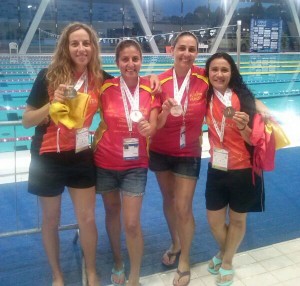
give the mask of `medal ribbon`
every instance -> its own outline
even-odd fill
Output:
[[[77,92],[82,86],[84,82],[85,85],[84,86],[84,93],[87,93],[88,89],[88,75],[87,70],[85,70],[80,77],[75,85],[74,84],[74,88]]]
[[[215,95],[216,95],[221,102],[227,107],[230,107],[232,105],[231,102],[232,94],[232,90],[228,88],[228,90],[227,88],[224,94],[224,96],[218,91],[215,89],[214,90]]]
[[[123,101],[125,113],[126,118],[128,127],[130,132],[132,131],[132,120],[131,122],[129,111],[127,102],[126,98],[127,98],[130,104],[131,110],[139,110],[139,76],[138,78],[138,82],[133,95],[132,94],[129,89],[126,83],[122,77],[120,77],[120,87]]]
[[[190,80],[191,69],[189,69],[188,73],[187,73],[181,86],[179,90],[178,87],[178,85],[177,78],[175,70],[175,68],[173,68],[173,81],[174,95],[174,99],[175,99],[177,103],[181,105],[182,98],[185,91],[188,93]],[[187,108],[187,96],[184,103],[183,112],[184,113],[185,113]]]
[[[212,108],[213,106],[213,96],[212,96],[210,104],[210,110],[213,123],[215,129],[220,139],[220,141],[222,144],[224,137],[225,123],[226,119],[224,115],[223,115],[221,124],[221,128],[220,130],[215,119],[213,116]],[[218,91],[215,88],[214,91],[215,94],[218,98],[226,107],[231,106],[231,101],[232,93],[231,89],[227,89],[224,94],[224,96]]]

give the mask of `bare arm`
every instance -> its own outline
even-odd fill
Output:
[[[271,112],[270,111],[266,105],[261,101],[257,99],[255,99],[255,104],[257,113],[259,113],[265,118],[270,117]]]
[[[149,121],[142,119],[138,124],[138,129],[141,135],[148,137],[154,135],[157,129],[157,124],[158,108],[155,108],[151,110],[149,118]]]
[[[26,106],[26,109],[23,115],[22,123],[25,128],[28,128],[39,125],[40,124],[45,122],[46,123],[48,122],[48,118],[49,112],[50,103],[48,103],[41,107],[42,108],[37,109],[29,105]]]
[[[159,129],[163,127],[164,126],[168,116],[172,107],[172,106],[176,105],[176,101],[172,98],[170,98],[166,100],[165,101],[162,105],[162,110],[158,116],[157,123],[157,129]]]
[[[161,91],[161,86],[158,76],[156,74],[152,74],[147,76],[146,76],[150,81],[150,88],[152,89],[152,93],[155,94]]]
[[[22,123],[25,128],[29,128],[40,124],[44,124],[48,123],[49,119],[49,114],[50,102],[39,108],[34,108],[33,106],[27,105],[25,111],[23,115]],[[64,91],[66,87],[66,85],[62,84],[55,90],[53,101],[64,102],[65,97],[64,96]]]

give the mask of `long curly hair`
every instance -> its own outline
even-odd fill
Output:
[[[102,66],[100,58],[100,48],[98,38],[95,31],[90,27],[83,23],[78,22],[74,22],[65,27],[60,35],[58,43],[56,49],[55,49],[53,58],[50,64],[47,72],[46,77],[49,83],[49,87],[54,90],[62,83],[71,84],[73,81],[74,73],[73,75],[74,68],[74,64],[71,58],[69,50],[69,38],[70,34],[78,30],[83,29],[87,32],[90,38],[91,43],[92,47],[92,56],[90,61],[87,66],[88,72],[91,76],[95,83],[95,87],[99,88],[102,83],[103,79],[101,68]]]
[[[209,79],[209,70],[211,63],[213,60],[222,58],[228,62],[231,68],[231,76],[228,87],[232,89],[237,95],[239,99],[241,106],[241,111],[245,112],[249,115],[250,119],[250,127],[252,127],[253,117],[256,111],[255,104],[255,98],[253,94],[249,88],[248,88],[243,79],[233,59],[229,54],[222,52],[217,52],[210,57],[206,62],[206,75]],[[209,86],[207,93],[207,103],[209,104],[210,101],[214,92],[211,83]]]

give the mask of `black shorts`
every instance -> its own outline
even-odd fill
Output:
[[[265,196],[264,189],[263,178],[255,174],[255,185],[253,184],[252,177],[252,168],[224,171],[212,168],[209,162],[207,173],[207,178],[205,195],[206,199],[206,208],[213,211],[222,209],[228,205],[233,211],[241,213],[252,212],[259,212],[264,211]]]
[[[171,156],[150,151],[150,155],[149,166],[150,170],[155,172],[162,171],[172,171],[175,175],[183,177],[198,179],[200,171],[201,163],[201,157],[179,157]]]
[[[57,196],[63,193],[65,187],[77,188],[81,189],[88,188],[95,186],[96,178],[96,174],[93,159],[93,151],[89,149],[76,153],[74,151],[66,151],[58,153],[45,153],[41,155],[35,154],[31,154],[31,161],[29,169],[28,189],[29,193],[45,197],[52,197]]]

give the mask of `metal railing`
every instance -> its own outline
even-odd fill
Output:
[[[36,198],[37,212],[37,225],[33,228],[19,229],[18,217],[19,217],[18,209],[17,194],[17,155],[16,144],[17,132],[16,127],[22,125],[22,121],[21,120],[17,121],[0,121],[0,127],[13,126],[13,136],[15,140],[13,142],[14,147],[13,154],[14,185],[15,197],[15,210],[16,222],[17,222],[16,226],[16,230],[0,232],[0,239],[9,237],[14,236],[33,234],[37,233],[41,233],[42,230],[40,222],[40,207],[38,197]],[[68,224],[59,226],[59,231],[64,230],[70,230],[75,229],[76,231],[74,236],[73,243],[76,244],[78,240],[79,236],[79,230],[77,222],[76,224]],[[82,258],[82,285],[87,285],[87,278],[85,268],[85,262],[82,250],[81,248]]]

